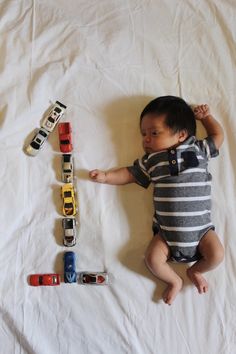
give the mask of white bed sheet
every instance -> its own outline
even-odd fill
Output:
[[[126,353],[231,354],[236,352],[235,257],[236,242],[234,233],[236,229],[235,184],[236,169],[235,156],[235,143],[236,129],[235,112],[236,4],[234,0],[66,0],[0,0],[0,149],[1,153],[0,292],[0,353],[63,354],[83,353],[121,354]],[[210,168],[213,175],[213,220],[226,250],[225,261],[219,268],[207,274],[211,290],[201,297],[186,278],[184,265],[174,265],[175,269],[185,279],[185,286],[171,307],[160,301],[164,285],[146,270],[143,260],[145,250],[151,238],[152,206],[152,191],[133,185],[118,187],[96,184],[89,181],[87,171],[96,168],[105,169],[129,164],[142,153],[139,131],[139,114],[147,102],[155,97],[168,94],[181,96],[191,103],[208,103],[225,130],[225,141],[218,158],[211,161]],[[79,200],[79,213],[80,225],[78,243],[73,249],[77,256],[77,270],[108,271],[111,275],[111,285],[100,287],[62,284],[58,287],[30,287],[27,280],[29,274],[38,273],[63,272],[63,254],[67,249],[62,246],[60,180],[60,157],[57,132],[53,133],[44,149],[33,159],[24,154],[23,148],[32,138],[34,129],[40,126],[41,119],[48,106],[57,99],[68,106],[65,120],[71,121],[73,132],[76,184]]]

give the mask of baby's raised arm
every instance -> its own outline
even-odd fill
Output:
[[[96,169],[89,172],[89,176],[94,182],[110,184],[111,185],[122,185],[135,182],[135,180],[133,176],[126,167],[116,169],[107,171],[103,171]]]
[[[193,111],[194,111],[195,117],[196,119],[201,121],[203,125],[207,132],[208,136],[210,136],[213,138],[216,148],[219,149],[223,142],[224,138],[224,134],[223,129],[219,122],[211,115],[210,110],[208,105],[204,104],[205,105],[199,105],[195,107]]]

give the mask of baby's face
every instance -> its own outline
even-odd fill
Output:
[[[165,115],[159,116],[158,117],[153,114],[148,114],[143,117],[141,124],[141,132],[143,139],[143,147],[145,152],[148,153],[158,152],[164,150],[174,147],[178,145],[186,139],[188,133],[180,132],[174,133],[165,123]]]

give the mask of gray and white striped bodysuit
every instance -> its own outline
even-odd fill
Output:
[[[210,136],[203,140],[197,140],[193,135],[185,140],[182,144],[175,148],[145,155],[140,159],[135,160],[133,166],[127,167],[135,178],[137,183],[146,188],[152,183],[154,184],[154,190],[153,195],[155,212],[153,220],[153,230],[155,235],[159,232],[170,248],[172,260],[180,262],[189,262],[197,260],[200,256],[197,248],[200,240],[208,230],[214,229],[211,219],[211,175],[207,169],[209,159],[218,155],[218,151],[215,146],[213,139]]]

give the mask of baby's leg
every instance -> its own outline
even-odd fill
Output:
[[[201,254],[203,257],[187,270],[187,275],[197,288],[200,294],[207,292],[208,288],[208,284],[206,280],[202,274],[211,270],[218,266],[223,260],[224,256],[224,250],[222,245],[217,235],[214,230],[209,230],[203,237],[200,242],[198,247]]]
[[[156,277],[163,281],[167,283],[168,285],[163,294],[163,299],[165,303],[171,305],[179,291],[181,290],[183,283],[182,279],[177,275],[167,262],[169,255],[169,250],[168,246],[164,240],[163,240],[159,234],[154,236],[147,249],[145,258],[145,262],[147,266]]]

